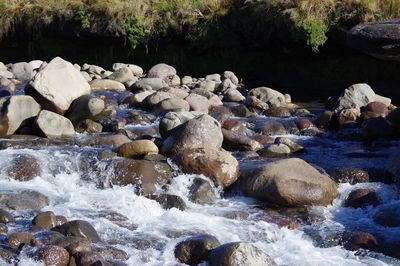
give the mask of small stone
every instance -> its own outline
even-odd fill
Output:
[[[15,220],[13,216],[8,212],[4,210],[0,209],[0,223],[5,223],[3,224],[8,223],[16,221]]]
[[[119,156],[124,157],[131,158],[144,156],[150,154],[158,154],[159,151],[157,146],[153,141],[147,140],[136,140],[122,145],[119,149],[118,154]]]

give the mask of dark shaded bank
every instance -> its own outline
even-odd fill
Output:
[[[302,51],[282,51],[272,47],[264,49],[216,49],[200,51],[176,44],[147,50],[141,47],[134,50],[124,45],[123,41],[114,39],[85,38],[69,39],[44,37],[37,40],[5,39],[0,44],[0,61],[7,63],[37,59],[50,60],[56,56],[60,56],[70,61],[81,64],[86,63],[99,65],[110,69],[113,62],[127,62],[139,65],[146,69],[160,62],[164,62],[177,67],[180,71],[179,76],[190,75],[200,77],[210,73],[216,72],[220,73],[228,69],[234,71],[249,88],[264,85],[292,94],[297,100],[321,100],[330,95],[335,95],[351,84],[362,82],[370,84],[377,93],[391,97],[395,103],[400,102],[400,92],[399,88],[400,80],[400,63],[374,59],[368,56],[343,47],[326,47],[316,54],[311,52]]]

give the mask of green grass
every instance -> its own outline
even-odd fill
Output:
[[[117,36],[123,36],[130,45],[134,48],[139,45],[147,45],[158,40],[173,40],[178,37],[193,45],[202,46],[222,46],[228,43],[232,45],[245,42],[254,46],[264,43],[278,33],[290,41],[308,45],[313,51],[317,51],[327,40],[327,33],[333,26],[340,24],[349,27],[364,22],[394,18],[400,16],[400,0],[267,0],[247,5],[244,0],[56,0],[0,0],[0,39],[12,32],[16,26],[22,25],[34,32],[38,32],[48,25],[54,23],[75,22],[78,31]]]

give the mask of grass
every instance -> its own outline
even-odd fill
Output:
[[[233,45],[244,42],[253,45],[261,45],[271,39],[278,33],[291,41],[308,45],[313,51],[317,51],[327,40],[327,34],[332,27],[339,24],[348,27],[364,22],[400,17],[400,0],[269,0],[259,1],[231,0],[56,0],[0,0],[0,38],[14,32],[15,28],[22,25],[35,34],[51,24],[73,23],[77,31],[117,37],[122,36],[134,48],[139,45],[147,45],[151,43],[156,43],[160,40],[173,40],[178,37],[193,45],[216,46],[224,42]]]

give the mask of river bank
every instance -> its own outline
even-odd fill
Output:
[[[400,265],[398,258],[400,227],[396,214],[399,210],[398,180],[399,176],[398,148],[400,137],[399,109],[393,104],[398,101],[379,94],[366,83],[354,84],[332,95],[325,104],[299,103],[292,95],[269,88],[245,86],[234,72],[228,71],[197,77],[179,75],[174,67],[159,63],[145,70],[139,65],[116,63],[110,69],[88,64],[73,64],[58,57],[47,63],[39,60],[5,65],[0,65],[2,104],[0,124],[0,166],[0,257],[6,264],[35,265],[51,264],[54,259],[61,265],[174,265],[178,263],[220,265],[224,261],[229,265]]]

